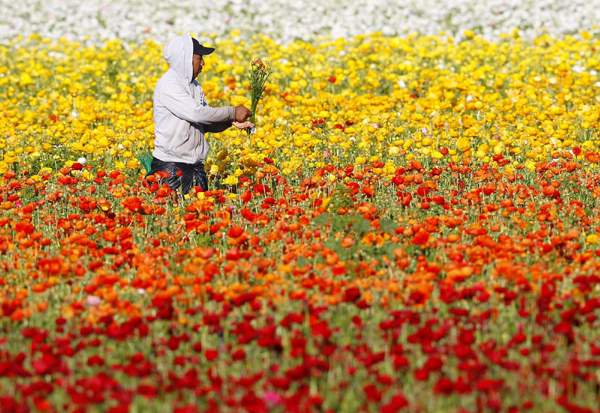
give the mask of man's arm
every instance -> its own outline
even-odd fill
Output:
[[[182,86],[176,83],[169,83],[162,86],[159,93],[160,100],[165,106],[170,111],[176,116],[189,122],[207,125],[226,123],[230,123],[236,120],[236,107],[232,106],[226,107],[214,107],[200,105]]]

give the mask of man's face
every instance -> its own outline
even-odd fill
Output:
[[[203,57],[203,56],[195,54],[193,56],[193,79],[195,79],[202,71],[202,69],[205,64]]]

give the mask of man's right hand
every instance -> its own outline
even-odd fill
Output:
[[[244,123],[245,122],[249,119],[252,114],[252,112],[244,106],[242,105],[238,105],[240,106],[235,106],[235,121],[240,123]]]

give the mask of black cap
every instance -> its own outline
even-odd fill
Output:
[[[215,49],[210,47],[206,47],[202,45],[194,38],[192,38],[193,44],[193,54],[199,55],[203,56],[211,54]]]

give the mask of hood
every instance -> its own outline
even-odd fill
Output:
[[[166,43],[163,49],[163,55],[170,67],[170,68],[174,70],[179,78],[188,82],[192,82],[193,78],[193,42],[190,34],[183,34],[183,35],[172,38]]]

